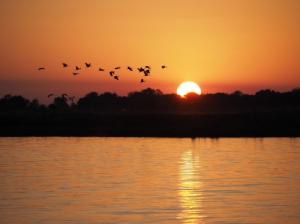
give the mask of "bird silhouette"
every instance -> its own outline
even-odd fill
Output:
[[[45,67],[39,67],[38,70],[40,71],[41,70],[45,70]]]
[[[62,64],[64,68],[68,67],[68,64],[64,63],[62,63]]]
[[[164,69],[166,68],[166,65],[162,65],[161,68]]]
[[[52,93],[50,93],[50,95],[49,93],[47,97],[49,98],[55,95]]]
[[[75,76],[79,74],[78,72],[73,72],[73,76]]]
[[[74,68],[78,71],[79,70],[81,70],[81,68],[77,66]]]
[[[119,66],[114,68],[116,69],[115,70],[121,69],[121,67]]]
[[[119,80],[119,78],[116,74],[114,77],[114,79]]]
[[[141,84],[142,83],[146,81],[143,79],[140,80]]]
[[[104,71],[104,69],[103,68],[99,68],[99,71]]]
[[[116,73],[113,71],[111,71],[109,72],[110,76],[112,76]]]
[[[150,74],[150,70],[144,70],[144,76],[149,76]]]
[[[130,71],[133,71],[133,68],[129,66],[126,68]]]
[[[85,65],[87,68],[91,67],[91,63],[87,63],[86,61]]]
[[[141,68],[137,68],[139,72],[144,72],[144,68],[140,67]]]

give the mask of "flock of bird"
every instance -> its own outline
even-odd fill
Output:
[[[146,82],[145,81],[145,77],[151,76],[150,75],[151,71],[151,67],[147,65],[147,66],[138,67],[136,68],[138,72],[143,74],[144,77],[140,79],[140,83]],[[119,76],[117,72],[117,71],[121,69],[121,68],[122,67],[118,66],[113,69],[108,71],[109,76],[116,80],[119,80]],[[72,71],[73,76],[79,75],[80,74],[80,70],[82,70],[82,68],[76,65],[73,72]],[[91,68],[92,64],[90,63],[85,62],[84,65],[84,66],[86,69]],[[126,69],[133,73],[134,69],[134,68],[128,65]],[[65,68],[69,67],[70,66],[66,63],[62,63],[62,67]],[[98,70],[100,71],[98,72],[103,72],[107,71],[105,69],[100,67]],[[47,69],[44,67],[39,67],[38,69],[39,71]],[[162,70],[163,69],[165,69],[168,67],[165,65],[161,65]]]

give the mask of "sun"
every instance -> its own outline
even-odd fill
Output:
[[[187,94],[190,93],[194,93],[200,95],[201,95],[201,89],[198,84],[194,82],[188,81],[189,82],[184,82],[179,85],[177,89],[177,94],[181,96],[182,97],[183,97]]]

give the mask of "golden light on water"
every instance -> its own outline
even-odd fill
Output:
[[[180,203],[182,210],[180,214],[179,212],[178,218],[182,220],[183,223],[190,224],[200,224],[204,222],[200,221],[204,218],[202,210],[202,203],[201,182],[198,175],[199,162],[199,158],[193,155],[192,151],[187,151],[182,154],[180,169],[180,174],[179,195]]]
[[[189,82],[184,82],[179,85],[177,89],[177,94],[181,96],[182,97],[183,97],[189,93],[194,93],[200,95],[202,93],[201,89],[198,84],[194,82],[188,81]]]

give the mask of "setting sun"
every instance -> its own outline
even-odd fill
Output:
[[[194,93],[200,95],[202,91],[201,90],[201,89],[198,84],[194,83],[196,82],[192,82],[188,81],[190,82],[185,82],[181,83],[177,89],[177,94],[181,96],[182,97],[183,97],[187,94],[190,93]]]

